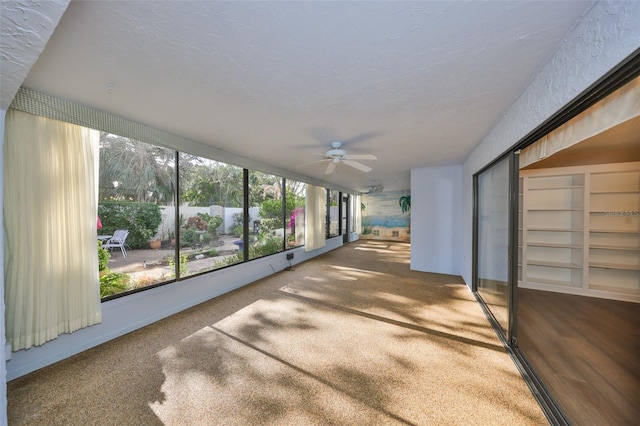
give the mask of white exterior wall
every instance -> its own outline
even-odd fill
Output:
[[[224,222],[218,230],[223,233],[227,234],[231,234],[231,229],[234,224],[233,219],[233,215],[237,213],[243,214],[243,208],[221,207],[224,216],[223,218]],[[161,206],[162,221],[160,228],[164,228],[165,232],[175,229],[175,206]],[[214,215],[213,210],[215,206],[204,207],[181,206],[180,211],[186,221],[190,216],[195,216],[199,213],[205,213]],[[250,229],[253,229],[254,221],[259,218],[259,207],[253,207],[249,208],[250,224],[249,222]]]
[[[467,158],[463,165],[463,199],[462,210],[463,266],[461,274],[467,285],[471,287],[472,265],[472,217],[473,209],[472,178],[474,174],[524,137],[543,122],[587,89],[600,78],[640,47],[640,2],[634,1],[598,2],[572,33],[567,35],[563,45],[550,61],[533,80],[531,84],[511,106]]]
[[[461,275],[461,229],[462,215],[461,211],[462,199],[462,165],[413,169],[411,173],[411,270]]]

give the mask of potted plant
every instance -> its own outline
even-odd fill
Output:
[[[150,248],[156,250],[160,248],[161,246],[161,238],[159,235],[155,235],[149,242],[149,244]]]

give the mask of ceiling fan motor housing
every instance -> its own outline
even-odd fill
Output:
[[[346,155],[346,151],[341,149],[332,149],[328,151],[327,151],[326,155],[327,157],[336,158],[340,158]]]

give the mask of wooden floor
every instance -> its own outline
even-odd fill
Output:
[[[522,353],[560,405],[573,425],[637,425],[640,420],[640,304],[525,289],[519,288],[518,293],[518,345]]]

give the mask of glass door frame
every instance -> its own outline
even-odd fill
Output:
[[[473,175],[472,226],[472,291],[487,315],[490,322],[509,353],[545,414],[552,424],[564,425],[569,423],[560,406],[539,379],[519,349],[517,343],[517,272],[518,252],[517,248],[518,228],[518,212],[519,172],[515,156],[519,151],[546,135],[640,75],[640,47],[575,98],[486,166]],[[510,171],[509,195],[510,199],[509,230],[509,280],[513,284],[509,286],[508,309],[509,323],[506,339],[500,327],[477,292],[478,268],[478,176],[509,155],[514,158]]]
[[[340,192],[340,206],[339,210],[340,222],[340,232],[343,236],[343,244],[349,243],[349,239],[350,221],[349,217],[350,194]]]
[[[480,302],[485,312],[492,320],[492,324],[500,336],[507,339],[503,342],[509,346],[516,341],[517,323],[517,305],[516,301],[517,293],[516,289],[518,277],[518,196],[518,157],[519,151],[512,150],[498,158],[473,175],[473,204],[472,269],[472,291]],[[508,186],[508,229],[506,237],[507,241],[507,311],[508,325],[506,331],[501,327],[486,303],[482,298],[478,291],[479,276],[478,272],[479,264],[478,248],[479,240],[479,176],[507,158],[508,161],[508,173],[509,177]]]

